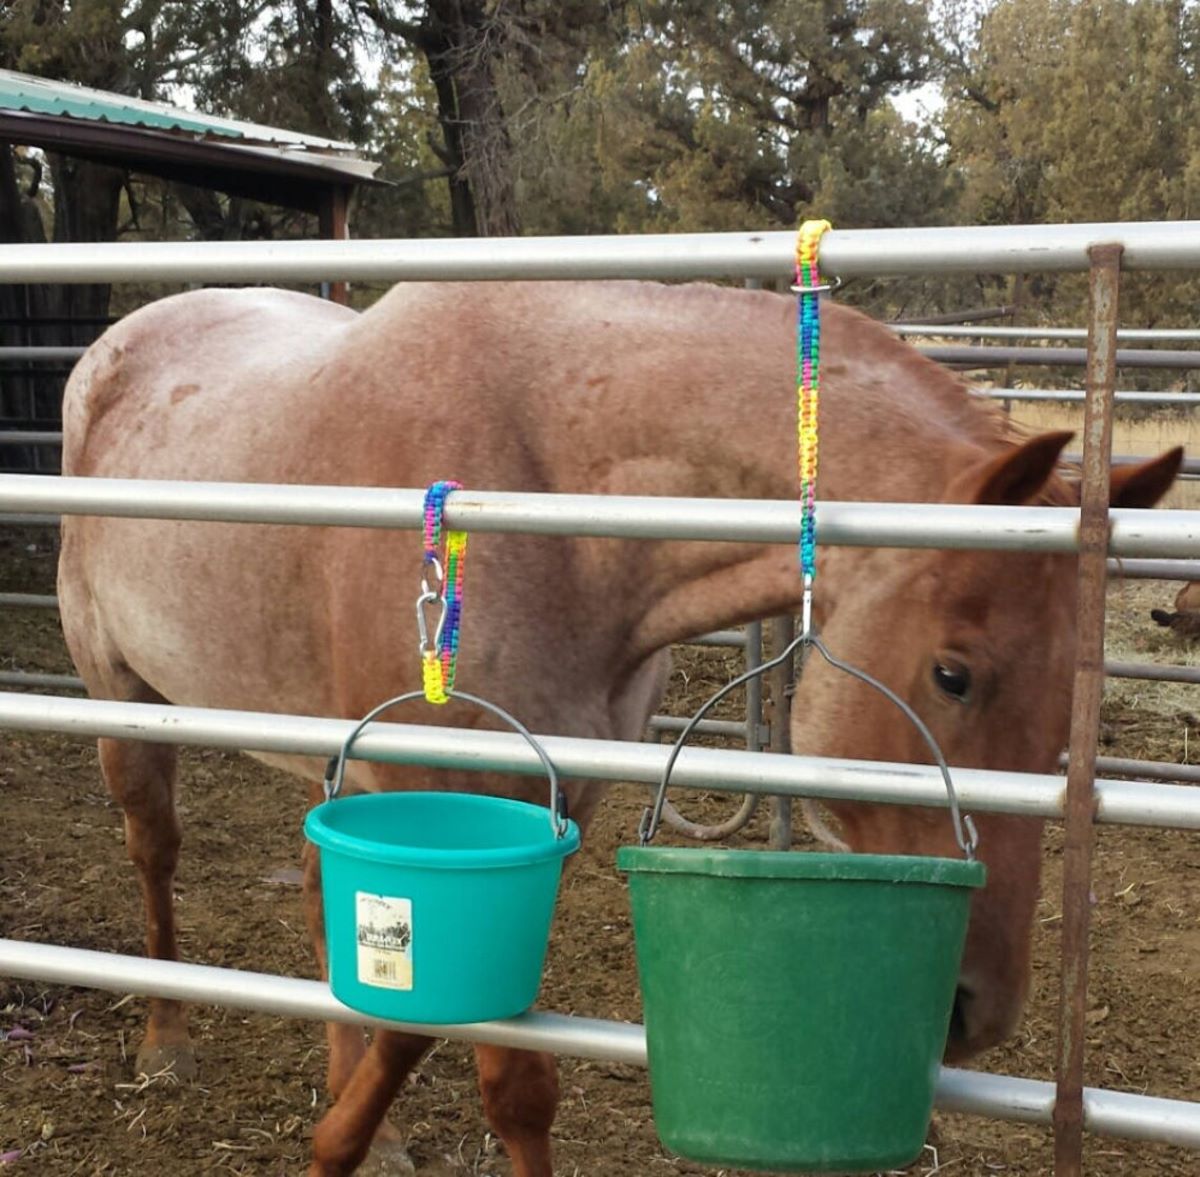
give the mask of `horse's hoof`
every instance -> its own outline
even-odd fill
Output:
[[[190,1044],[142,1045],[137,1055],[136,1070],[139,1075],[144,1075],[153,1080],[162,1079],[175,1082],[192,1082],[198,1077],[198,1066],[194,1049]]]
[[[415,1177],[416,1169],[407,1151],[399,1141],[389,1140],[375,1140],[366,1158],[356,1171],[356,1177]]]

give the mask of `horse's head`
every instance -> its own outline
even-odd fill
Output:
[[[830,553],[829,601],[817,601],[823,638],[833,654],[868,671],[904,698],[932,730],[950,765],[1042,773],[1054,772],[1068,735],[1075,640],[1076,558],[1054,554],[880,550],[863,554]],[[965,1058],[1002,1040],[1014,1030],[1027,992],[1032,925],[1039,884],[1041,821],[978,812],[979,855],[988,867],[988,885],[975,896],[946,1056],[950,1060]],[[884,696],[813,657],[808,660],[793,703],[792,742],[796,753],[930,764],[932,758],[918,731]],[[946,501],[1006,505],[1078,502],[1078,495],[1055,476],[1056,461],[1070,434],[1044,434],[994,457],[968,461],[947,492]],[[831,807],[847,845],[859,852],[960,856],[946,811],[839,802]],[[1113,470],[1111,503],[1115,506],[1152,506],[1166,491],[1178,470],[1180,450],[1137,466]]]

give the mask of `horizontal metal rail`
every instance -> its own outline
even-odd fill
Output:
[[[1082,390],[991,388],[972,387],[971,393],[991,399],[999,399],[1024,402],[1046,402],[1083,403],[1086,393]],[[1194,407],[1200,405],[1200,393],[1117,391],[1114,395],[1117,404],[1169,407]]]
[[[950,338],[1075,340],[1086,341],[1088,334],[1087,328],[1067,327],[977,326],[902,323],[890,323],[885,324],[898,334],[905,336],[939,336]],[[1179,342],[1200,343],[1200,329],[1184,328],[1123,328],[1116,331],[1117,342]]]
[[[983,369],[1004,366],[1008,364],[1052,366],[1084,366],[1087,362],[1087,350],[1083,348],[989,345],[917,345],[918,351],[942,364],[973,369]],[[1152,369],[1200,369],[1200,351],[1189,350],[1141,349],[1118,349],[1116,353],[1116,367]]]
[[[1108,564],[1108,572],[1111,579],[1186,580],[1200,580],[1200,560],[1176,559],[1109,559]]]
[[[28,689],[85,690],[85,685],[82,679],[72,675],[13,670],[0,671],[0,686]]]
[[[717,631],[681,642],[682,645],[740,648],[745,648],[747,641],[746,632],[738,630]]]
[[[354,723],[347,720],[0,692],[0,729],[56,733],[85,738],[110,738],[312,756],[325,760],[337,753]],[[945,808],[949,802],[939,770],[934,766],[759,753],[694,747],[682,751],[671,778],[679,787]],[[371,725],[356,742],[356,759],[538,776],[544,771],[540,759],[521,736],[493,731],[379,723]],[[547,735],[538,737],[562,776],[584,779],[658,784],[670,750],[664,746],[639,742],[597,740]],[[1200,829],[1200,790],[1184,786],[1112,780],[1097,783],[1098,821],[1111,824]],[[1029,816],[1061,817],[1065,781],[1059,776],[954,768],[952,777],[964,808]]]
[[[0,938],[0,974],[41,983],[88,987],[116,993],[152,996],[238,1008],[283,1017],[384,1026],[428,1035],[429,1026],[366,1017],[338,1002],[324,982],[212,966],[158,960]],[[646,1067],[645,1031],[641,1025],[532,1010],[512,1019],[433,1028],[439,1038],[541,1051]],[[1096,1134],[1162,1143],[1187,1148],[1200,1148],[1200,1103],[1090,1088],[1084,1091],[1086,1127]],[[981,1115],[1029,1124],[1049,1125],[1054,1108],[1053,1083],[942,1067],[936,1087],[935,1105],[944,1112]]]
[[[484,243],[469,239],[78,243],[44,245],[8,244],[0,246],[0,272],[12,283],[98,283],[140,281],[250,283],[277,282],[441,280],[631,278],[786,278],[794,272],[795,233],[782,230],[761,232],[490,238]],[[822,272],[839,277],[943,273],[1083,272],[1089,269],[1088,248],[1099,243],[1121,243],[1123,270],[1182,270],[1200,268],[1200,223],[1192,221],[848,230],[832,230],[822,239]]]
[[[51,595],[24,593],[0,593],[0,607],[44,608],[51,609],[58,609],[58,597]]]
[[[1106,677],[1148,681],[1158,681],[1200,684],[1200,667],[1121,662],[1106,662],[1104,668]],[[15,670],[0,671],[0,686],[23,688],[50,688],[70,690],[85,690],[84,681],[77,676]],[[731,736],[745,735],[745,724],[737,721],[701,720],[694,729],[700,734]],[[652,730],[675,732],[682,730],[689,720],[683,718],[655,714],[648,723]],[[699,640],[682,644],[715,646],[744,647],[744,642],[706,642]],[[20,594],[0,594],[0,606],[5,605],[5,596],[20,596]]]
[[[0,511],[315,525],[418,529],[422,524],[423,490],[113,479],[0,474]],[[446,525],[468,531],[659,539],[797,544],[801,525],[795,501],[530,494],[467,490],[455,492],[446,505]],[[1067,552],[1076,550],[1079,511],[1071,508],[976,506],[959,504],[827,502],[821,505],[818,539],[824,545],[916,547]],[[1111,554],[1118,556],[1191,557],[1200,551],[1200,511],[1118,510],[1112,512]]]
[[[1115,661],[1107,661],[1104,668],[1106,676],[1116,678],[1200,684],[1200,666],[1185,666]]]
[[[1114,757],[1096,757],[1096,773],[1118,774],[1122,778],[1128,778],[1195,783],[1200,783],[1200,765],[1176,764],[1168,762],[1147,761]]]
[[[700,720],[691,728],[696,734],[729,737],[743,739],[746,734],[746,721],[708,720]],[[649,721],[650,730],[675,733],[683,731],[691,722],[689,718],[664,715],[653,715]]]
[[[0,512],[0,526],[57,527],[61,519],[59,515],[51,513],[44,514],[10,513]]]
[[[75,361],[85,353],[86,348],[81,346],[47,346],[0,346],[0,362],[40,362]]]
[[[62,431],[4,430],[0,432],[0,445],[10,446],[21,445],[50,446],[60,446],[62,442]]]

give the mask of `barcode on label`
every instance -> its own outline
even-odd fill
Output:
[[[368,892],[355,892],[355,933],[357,953],[357,977],[360,984],[410,992],[413,987],[413,916],[411,900],[405,897],[379,895]]]

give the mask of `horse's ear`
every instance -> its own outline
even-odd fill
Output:
[[[1054,472],[1061,452],[1073,435],[1071,431],[1056,431],[1039,435],[988,462],[974,477],[975,487],[967,500],[978,504],[1018,506],[1033,503]]]
[[[1159,456],[1136,465],[1126,465],[1114,467],[1111,474],[1110,493],[1110,503],[1111,507],[1146,508],[1154,506],[1169,490],[1179,471],[1184,455],[1184,448],[1180,446],[1167,451]]]

